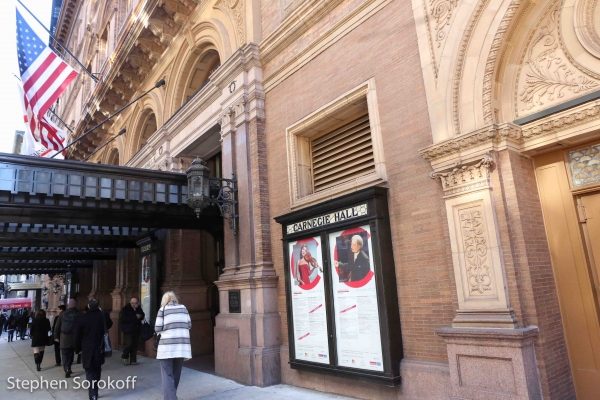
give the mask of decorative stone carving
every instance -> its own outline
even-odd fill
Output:
[[[481,206],[473,209],[467,209],[459,211],[460,224],[465,252],[467,275],[470,289],[473,294],[483,294],[487,291],[491,291],[491,278],[489,268],[487,265],[487,242],[484,233],[484,224],[482,218],[482,213]]]
[[[580,108],[565,113],[559,116],[552,116],[552,118],[546,119],[532,125],[525,127],[522,132],[523,138],[528,139],[555,133],[593,121],[596,121],[600,119],[600,101],[597,101],[587,104]]]
[[[450,25],[450,23],[453,13],[457,6],[459,0],[430,0],[431,15],[435,20],[435,38],[438,49],[447,35],[445,28]]]
[[[492,106],[492,82],[496,68],[497,59],[502,45],[506,39],[506,34],[511,23],[518,8],[521,6],[522,0],[512,0],[497,30],[487,59],[483,83],[483,94],[482,92],[484,120],[487,125],[499,121],[494,121]]]
[[[435,179],[440,178],[444,191],[446,202],[446,209],[459,308],[453,321],[453,327],[467,327],[514,328],[517,323],[509,304],[504,275],[504,268],[490,184],[490,169],[493,163],[491,156],[487,154],[474,165],[457,166],[449,172],[434,173],[430,176]]]
[[[575,19],[576,33],[579,40],[586,50],[597,58],[600,58],[600,40],[599,33],[596,28],[596,19],[598,15],[598,7],[600,7],[598,0],[580,0],[576,2],[575,9]]]
[[[429,0],[429,10],[426,1],[423,1],[424,14],[429,44],[429,48],[433,62],[432,65],[435,77],[437,80],[439,64],[437,58],[436,50],[442,48],[448,33],[448,27],[450,26],[453,14],[458,4],[459,0]],[[430,18],[435,21],[435,27],[431,26],[430,22]]]
[[[215,8],[219,9],[231,16],[233,20],[237,35],[238,42],[238,46],[242,46],[245,42],[244,15],[244,1],[240,0],[218,0],[215,4]]]
[[[448,196],[464,193],[473,190],[483,188],[489,186],[489,170],[492,164],[492,160],[489,155],[485,155],[476,165],[457,167],[450,172],[445,173],[433,172],[430,176],[434,179],[440,178],[445,195]]]
[[[452,90],[452,110],[454,130],[455,134],[460,134],[459,104],[460,90],[467,49],[472,35],[482,13],[489,1],[478,1],[477,5],[470,18],[460,42],[457,51],[458,52],[454,75]]]
[[[591,78],[576,68],[568,59],[560,44],[558,36],[558,29],[560,9],[560,4],[551,8],[538,24],[529,42],[525,53],[517,83],[519,90],[515,91],[517,107],[515,111],[517,116],[530,114],[558,103],[564,102],[600,87],[599,82]]]
[[[483,151],[499,150],[504,147],[507,143],[511,143],[516,146],[520,145],[522,141],[521,129],[519,126],[509,123],[499,125],[493,124],[463,135],[437,143],[421,150],[420,151],[421,156],[425,159],[432,162],[437,159],[452,156],[459,157],[460,153],[471,148],[479,146],[486,146],[487,148]]]

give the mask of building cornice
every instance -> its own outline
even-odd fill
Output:
[[[442,171],[457,163],[470,162],[491,151],[499,151],[510,148],[528,156],[532,156],[594,139],[600,138],[600,100],[594,100],[566,110],[539,119],[521,126],[510,123],[488,125],[469,133],[445,140],[422,149],[419,152],[423,158],[431,162],[434,171]]]

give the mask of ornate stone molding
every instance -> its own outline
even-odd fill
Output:
[[[429,46],[432,60],[432,66],[435,78],[437,79],[439,65],[437,60],[436,49],[441,49],[447,37],[448,31],[454,12],[458,7],[459,0],[429,0],[429,9],[427,5],[427,1],[422,2]],[[433,28],[430,23],[430,18],[435,22],[435,26]]]
[[[510,145],[514,147],[519,147],[522,141],[521,127],[510,123],[499,124],[492,124],[469,133],[450,139],[435,144],[420,150],[421,156],[434,164],[437,160],[450,157],[463,158],[462,152],[477,147],[482,148],[478,152],[480,155],[486,152],[494,150],[495,151],[501,150]]]
[[[466,27],[457,50],[458,54],[454,74],[452,90],[452,110],[454,130],[455,134],[460,134],[460,116],[459,105],[460,89],[465,61],[466,61],[466,54],[472,35],[482,13],[487,7],[489,0],[480,0],[472,14]]]
[[[432,172],[429,176],[433,179],[440,179],[445,197],[449,197],[466,193],[476,190],[489,187],[489,172],[493,162],[492,158],[486,154],[477,164],[468,166],[457,166],[449,172]],[[463,216],[461,216],[461,221],[463,220]]]
[[[600,121],[600,99],[577,108],[558,115],[552,115],[551,118],[545,118],[528,125],[522,129],[522,135],[525,141],[535,138],[556,133],[593,121]]]
[[[230,16],[233,20],[239,47],[243,46],[245,42],[244,3],[246,3],[242,0],[218,0],[213,7],[221,10]]]
[[[595,19],[596,15],[595,11],[598,6],[598,0],[578,0],[575,6],[575,31],[580,42],[584,47],[588,51],[597,58],[600,58],[600,38],[595,28]]]
[[[524,0],[512,0],[496,32],[487,60],[484,75],[482,99],[483,97],[483,106],[484,120],[487,125],[496,122],[494,120],[492,102],[492,82],[496,68],[498,56],[502,45],[506,40],[506,34],[516,12]]]

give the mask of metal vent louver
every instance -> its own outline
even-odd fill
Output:
[[[328,133],[311,141],[312,168],[314,192],[318,192],[358,177],[374,172],[375,168],[368,112],[329,133]]]

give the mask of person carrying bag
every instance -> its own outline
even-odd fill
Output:
[[[190,338],[191,320],[188,311],[185,306],[178,304],[177,298],[173,292],[169,291],[163,295],[161,303],[161,308],[158,313],[155,325],[155,330],[158,335],[155,344],[157,347],[157,358],[161,364],[162,386],[163,395],[165,400],[177,400],[176,394],[181,374],[184,359],[192,359]]]

